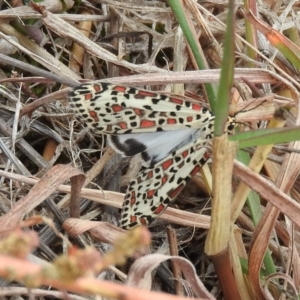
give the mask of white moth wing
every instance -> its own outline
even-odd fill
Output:
[[[198,129],[204,126],[214,118],[212,112],[208,109],[204,107],[198,102],[178,96],[175,97],[134,88],[115,85],[107,83],[85,83],[76,87],[69,93],[68,98],[71,105],[75,113],[83,122],[88,127],[97,133],[113,134],[136,133],[179,130],[192,127]]]

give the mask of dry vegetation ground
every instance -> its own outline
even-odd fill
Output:
[[[124,231],[117,227],[126,185],[137,173],[140,163],[138,159],[125,159],[106,146],[105,136],[95,136],[75,120],[66,100],[67,92],[81,81],[100,80],[180,94],[205,102],[201,83],[218,82],[227,7],[226,1],[184,1],[186,16],[194,29],[209,66],[209,71],[197,71],[193,57],[175,18],[166,1],[114,1],[110,0],[81,2],[46,0],[39,6],[32,4],[25,7],[19,0],[13,0],[9,5],[3,1],[0,13],[0,79],[0,147],[1,151],[0,224],[4,238],[0,243],[1,299],[26,298],[40,298],[91,299],[96,292],[105,298],[130,299],[170,298],[159,294],[154,296],[145,291],[132,290],[129,285],[179,295],[183,300],[185,296],[222,299],[238,288],[241,299],[259,299],[284,297],[297,300],[300,285],[299,236],[300,210],[297,203],[300,199],[298,177],[299,169],[299,143],[275,148],[268,154],[268,160],[264,162],[262,175],[256,177],[236,163],[234,168],[233,191],[238,190],[239,178],[253,183],[263,196],[258,214],[264,215],[256,230],[247,207],[238,215],[229,241],[231,260],[235,266],[244,257],[243,269],[247,276],[238,273],[239,266],[230,267],[222,276],[234,273],[234,282],[229,285],[229,293],[221,289],[214,265],[204,251],[211,210],[210,194],[201,176],[197,175],[168,211],[150,227],[152,238],[150,246],[147,231],[141,230],[123,237]],[[264,128],[278,107],[289,108],[285,113],[286,126],[298,125],[299,73],[268,41],[263,35],[258,34],[257,52],[250,58],[246,55],[244,5],[242,1],[236,1],[236,60],[235,85],[232,92],[233,114],[249,104],[257,108],[237,116],[239,121],[247,124],[247,128]],[[257,1],[258,17],[299,44],[299,1],[269,1]],[[266,273],[260,268],[266,247],[272,251],[268,261],[281,279],[272,279],[268,292],[263,290],[267,280]],[[61,257],[70,241],[79,248],[70,248],[69,258]],[[232,202],[237,204],[243,201],[244,189]],[[186,260],[167,261],[169,255],[178,255]],[[129,268],[137,257],[141,258],[128,273]],[[253,105],[253,98],[257,98],[262,105]],[[127,286],[114,284],[125,281],[128,274]],[[273,190],[270,181],[283,191]],[[157,266],[152,282],[150,272]],[[24,283],[33,289],[23,289]],[[93,279],[90,274],[95,274],[99,281]],[[255,149],[248,149],[251,155]],[[20,227],[31,229],[21,231]],[[267,269],[265,259],[263,269]]]

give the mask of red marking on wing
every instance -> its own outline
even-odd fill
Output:
[[[120,86],[115,86],[111,89],[118,92],[125,93],[126,89],[126,87]]]
[[[175,119],[167,119],[167,123],[170,124],[177,124],[177,120]]]
[[[182,169],[185,164],[184,160],[179,164],[178,163],[178,168],[180,171],[181,167]]]
[[[135,191],[132,191],[131,193],[130,202],[130,206],[133,206],[135,204],[136,200],[136,196]]]
[[[136,115],[142,115],[143,114],[141,109],[135,108],[132,110],[134,111]]]
[[[143,217],[142,216],[139,220],[141,224],[141,225],[145,226],[149,224],[148,223],[147,219],[146,219]]]
[[[172,164],[173,166],[173,159],[172,158],[168,160],[163,163],[161,164],[163,165],[161,165],[164,170],[168,169]]]
[[[94,120],[95,122],[99,122],[98,114],[94,111],[90,111],[89,114]]]
[[[195,110],[200,111],[202,108],[202,106],[198,104],[194,103],[192,105],[192,109]]]
[[[159,207],[156,208],[154,212],[155,214],[159,214],[164,211],[166,207],[162,204],[160,204]]]
[[[132,223],[137,221],[137,216],[132,215],[131,217],[130,215],[130,222]]]
[[[196,165],[193,170],[192,170],[190,174],[193,176],[198,173],[198,171],[202,168],[198,165]]]
[[[96,93],[97,92],[101,92],[102,90],[102,86],[98,84],[94,84],[93,87]]]
[[[181,154],[183,158],[187,157],[189,155],[189,151],[188,150],[184,150],[186,151],[182,152],[182,154]]]
[[[152,170],[147,173],[147,178],[149,179],[153,177],[153,171]]]
[[[112,105],[111,107],[114,112],[118,112],[123,110],[123,107],[119,105],[115,104],[116,105]]]
[[[161,182],[163,186],[168,180],[168,177],[166,175],[162,177]]]
[[[92,93],[89,93],[84,95],[84,100],[89,100],[93,98],[94,97]]]
[[[208,160],[210,158],[210,154],[207,152],[205,152],[205,154],[203,156],[204,159]]]
[[[173,189],[172,189],[167,193],[170,198],[172,199],[174,198],[183,190],[184,186],[182,183],[181,186],[180,184],[177,188]]]
[[[147,198],[153,198],[154,194],[155,194],[155,190],[149,190],[147,193]]]
[[[190,122],[194,121],[193,120],[193,117],[191,116],[189,117],[187,117],[187,121]]]
[[[170,97],[170,102],[171,102],[181,105],[183,104],[183,100],[181,99],[176,98],[172,97]]]
[[[136,99],[142,99],[146,97],[149,97],[153,98],[157,97],[157,94],[151,92],[145,91],[141,91],[143,90],[139,91],[138,92],[135,96]]]
[[[143,128],[152,127],[156,126],[156,122],[155,121],[147,120],[142,120],[140,124],[140,127]]]
[[[121,122],[118,124],[121,129],[127,129],[127,123],[125,122]]]

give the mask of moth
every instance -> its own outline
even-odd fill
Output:
[[[68,98],[77,118],[81,120],[83,124],[94,132],[106,134],[110,145],[118,152],[126,156],[131,156],[140,153],[144,162],[144,167],[138,174],[136,178],[129,183],[123,204],[120,223],[121,227],[125,229],[130,229],[140,225],[148,225],[163,212],[167,207],[181,192],[190,178],[197,173],[209,157],[206,145],[208,141],[212,139],[214,131],[214,115],[209,109],[192,100],[188,100],[179,96],[171,96],[135,88],[107,83],[85,83],[76,87],[69,93]],[[233,131],[236,122],[234,118],[228,118],[227,131]]]

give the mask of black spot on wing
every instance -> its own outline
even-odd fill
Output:
[[[147,162],[148,161],[150,160],[150,157],[146,151],[142,152],[142,159]]]
[[[145,151],[146,150],[146,146],[142,143],[134,139],[129,139],[123,142],[120,141],[118,136],[111,136],[110,139],[110,141],[114,147],[124,154],[126,156],[132,156]]]

